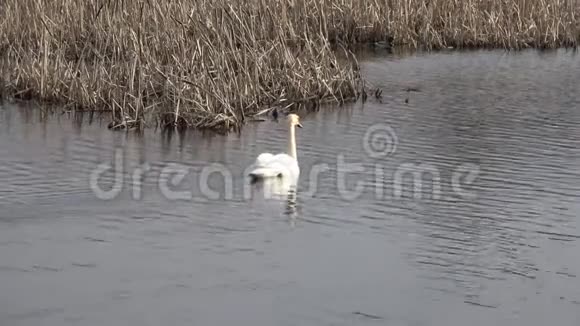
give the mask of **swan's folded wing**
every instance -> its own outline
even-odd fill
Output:
[[[283,165],[289,167],[295,166],[297,165],[297,161],[291,156],[285,153],[281,153],[279,154],[273,155],[271,159],[270,158],[270,163],[282,164]]]
[[[258,167],[263,167],[268,165],[268,163],[270,163],[274,157],[274,155],[270,153],[262,153],[256,158],[255,165]]]
[[[290,156],[286,154],[279,154],[275,155],[267,154],[261,158],[259,156],[253,169],[250,173],[250,175],[258,177],[266,177],[289,176],[295,176],[299,173],[298,168],[297,161]]]
[[[299,173],[299,169],[298,162],[291,156],[284,153],[275,155],[271,160],[268,165],[274,167],[284,175],[288,176],[297,177]]]
[[[281,171],[273,167],[268,166],[270,167],[258,167],[252,170],[249,174],[250,176],[262,178],[271,178],[278,177],[281,173]]]

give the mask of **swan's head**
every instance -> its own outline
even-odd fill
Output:
[[[289,114],[288,116],[288,120],[290,124],[290,126],[296,126],[300,128],[302,128],[302,125],[301,125],[299,116],[295,114]]]

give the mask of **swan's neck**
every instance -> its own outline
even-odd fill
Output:
[[[296,145],[295,136],[295,127],[294,125],[290,125],[288,139],[288,155],[289,155],[295,159],[297,159]]]

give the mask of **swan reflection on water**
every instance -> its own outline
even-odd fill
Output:
[[[295,218],[297,214],[297,182],[288,178],[279,177],[281,178],[269,178],[256,181],[250,181],[251,193],[251,199],[261,199],[270,201],[270,200],[278,202],[285,202],[284,214],[292,218]]]

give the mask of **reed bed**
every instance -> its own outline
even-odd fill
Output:
[[[518,49],[529,47],[552,48],[577,45],[580,35],[578,2],[574,0],[267,0],[186,0],[164,1],[136,0],[132,1],[112,0],[3,0],[0,4],[0,92],[7,96],[86,109],[112,112],[113,127],[178,126],[227,130],[241,126],[249,119],[276,107],[286,109],[307,104],[314,105],[329,101],[339,103],[355,99],[365,92],[357,61],[351,50],[354,45],[364,43],[434,49],[446,48],[487,47]]]

